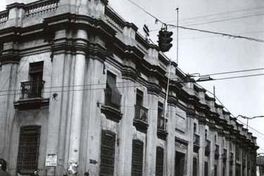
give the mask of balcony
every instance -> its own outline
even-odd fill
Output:
[[[157,133],[158,137],[164,140],[166,139],[168,133],[167,133],[166,129],[166,125],[167,121],[164,117],[163,115],[159,114],[158,116],[157,129]]]
[[[29,81],[21,82],[21,95],[20,99],[16,102],[14,104],[15,108],[18,109],[37,109],[41,107],[49,104],[49,99],[46,99],[42,98],[42,92],[44,87],[45,81],[41,80],[42,81]]]
[[[211,142],[208,140],[206,140],[205,151],[205,156],[209,156],[210,154],[210,148]]]
[[[140,105],[135,105],[135,114],[134,121],[133,123],[137,130],[138,130],[142,132],[146,133],[148,126],[148,109]]]
[[[105,117],[116,122],[119,122],[121,119],[122,115],[120,110],[121,100],[121,95],[117,89],[118,88],[106,88],[105,91],[105,102],[103,106],[102,104],[101,111],[107,116]]]
[[[198,134],[194,134],[193,137],[193,151],[197,153],[198,153],[198,151],[200,147],[200,136]]]
[[[215,159],[217,160],[219,157],[219,145],[215,145]]]

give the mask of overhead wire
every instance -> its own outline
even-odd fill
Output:
[[[55,86],[45,87],[45,90],[50,90],[50,92],[56,91],[56,89],[63,88],[68,88],[70,89],[66,89],[63,91],[68,91],[72,89],[69,88],[75,88],[77,87],[84,88],[86,89],[84,90],[89,90],[84,87],[89,87],[96,86],[105,85],[105,83],[89,83],[87,84],[79,85]],[[185,81],[175,81],[178,83],[198,82],[212,81],[223,80],[231,79],[244,78],[260,76],[264,76],[264,73],[261,73],[257,74],[253,74],[238,76],[230,76],[218,78],[214,78],[210,80],[200,81],[201,80]],[[230,71],[229,73],[246,72],[256,70],[262,70],[262,68],[257,68],[255,69],[251,69],[234,71]],[[10,90],[0,90],[0,93],[12,92],[21,91],[21,87],[20,89]],[[228,72],[220,72],[218,73],[214,73],[202,75],[200,77],[204,76],[208,76],[220,74],[228,74]],[[96,88],[91,88],[90,90],[94,89],[103,89],[106,87],[100,87]],[[128,82],[117,82],[117,84],[125,84]],[[125,86],[118,86],[118,88],[123,88],[127,86]],[[0,96],[5,96],[8,94],[2,95],[4,94],[0,94]],[[141,86],[143,85],[139,85],[137,86]],[[132,85],[135,86],[137,85]],[[82,90],[81,88],[80,91]],[[74,91],[76,91],[75,89]]]
[[[192,17],[186,18],[182,18],[181,20],[182,22],[186,21],[195,20],[200,18],[204,19],[210,17],[218,17],[220,15],[225,15],[229,14],[228,15],[232,14],[246,11],[249,12],[255,10],[257,10],[264,9],[264,7],[258,7],[254,8],[250,8],[237,10],[232,11],[228,11],[216,13],[213,14],[203,15]],[[170,20],[172,21],[167,21],[167,23],[175,22],[175,20]]]
[[[199,75],[199,77],[208,76],[208,75],[210,76],[221,75],[226,74],[241,73],[247,72],[258,71],[264,71],[264,67],[259,68],[246,69],[240,70],[230,71],[220,72],[212,73]]]
[[[187,30],[195,31],[204,33],[208,33],[216,35],[219,35],[232,38],[243,39],[257,42],[264,43],[264,40],[262,39],[255,38],[249,37],[238,35],[230,34],[221,32],[205,30],[204,29],[200,29],[188,27],[183,26],[179,25],[178,26],[173,24],[168,24],[164,22],[160,19],[146,10],[142,7],[136,3],[131,0],[126,0],[128,1],[137,7],[150,16],[155,19],[156,23],[157,21],[159,22],[163,25],[177,28]]]
[[[237,20],[245,18],[253,17],[258,16],[263,16],[264,14],[264,13],[259,14],[249,15],[237,17],[227,18],[215,20],[213,20],[205,22],[192,23],[188,24],[188,23],[184,25],[190,26],[203,25],[205,25],[215,23],[224,22],[228,21]]]

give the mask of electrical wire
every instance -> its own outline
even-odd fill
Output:
[[[264,72],[263,74],[255,74],[247,75],[237,76],[225,77],[219,78],[215,78],[211,80],[207,80],[209,81],[213,81],[224,80],[232,79],[245,78],[251,77],[264,76]]]
[[[226,74],[241,73],[247,72],[258,71],[264,71],[264,67],[259,68],[245,69],[241,70],[229,71],[221,72],[211,73],[207,74],[199,75],[199,77],[207,76],[211,76],[220,75]],[[190,75],[192,75],[191,73]]]
[[[235,20],[247,18],[259,16],[263,16],[264,14],[264,13],[259,13],[261,14],[256,14],[246,15],[242,16],[234,17],[219,19],[214,19],[203,22],[184,24],[188,26],[203,25],[210,24],[214,23],[223,22]]]
[[[255,8],[241,9],[239,10],[229,11],[216,13],[207,15],[202,15],[194,17],[186,18],[184,18],[180,21],[187,21],[194,20],[202,18],[203,19],[210,17],[216,17],[220,15],[225,15],[229,14],[229,15],[233,13],[238,13],[240,12],[247,11],[249,12],[255,10],[263,9],[264,7],[257,7]],[[168,21],[167,23],[175,22],[175,20],[170,20],[172,21]]]
[[[231,79],[244,78],[260,76],[264,76],[264,72],[263,74],[254,74],[238,76],[228,77],[217,78],[209,80],[199,81],[200,80],[194,81],[175,81],[178,83],[198,82],[212,81],[223,80]],[[51,90],[48,92],[53,92],[57,91],[58,93],[58,90],[54,90],[54,89],[65,88],[71,88],[80,87],[82,88],[96,86],[105,85],[105,83],[99,83],[101,84],[95,83],[91,83],[93,84],[77,85],[59,86],[57,86],[45,87],[45,90]],[[1,90],[0,92],[4,93],[7,92],[14,92],[21,91],[21,89],[18,89],[14,90]],[[92,88],[84,89],[80,89],[80,91],[83,90],[88,90],[101,89],[105,89],[105,87],[100,87],[96,88]],[[131,86],[118,86],[116,87],[121,88],[129,87]],[[117,82],[117,84],[125,84],[128,82]],[[65,91],[75,91],[77,90],[65,89],[67,90],[62,90]],[[11,94],[0,94],[0,96],[4,96],[9,95]],[[133,85],[132,87],[140,86],[142,87],[144,85]]]
[[[182,40],[186,40],[191,39],[189,40],[203,39],[212,38],[221,37],[219,36],[208,36],[206,37],[183,37],[179,39]],[[243,32],[237,34],[239,35],[244,34],[251,34],[264,33],[264,31],[251,31],[247,32]],[[190,35],[185,35],[188,36]]]
[[[215,35],[219,35],[232,38],[243,39],[251,41],[259,42],[264,43],[264,40],[262,39],[260,39],[249,37],[238,35],[236,35],[225,33],[214,31],[205,30],[201,29],[192,28],[178,25],[179,26],[172,24],[168,24],[164,22],[160,19],[155,16],[136,3],[131,0],[126,0],[128,1],[137,7],[150,16],[155,19],[156,22],[159,22],[164,25],[167,26],[178,28],[186,30],[196,31],[198,32],[214,34]]]
[[[186,27],[182,26],[178,26],[171,24],[167,24],[167,26],[178,28],[186,30],[190,30],[199,32],[212,34],[217,35],[219,35],[231,38],[243,39],[257,42],[264,43],[264,40],[262,39],[255,38],[249,37],[238,35],[231,34],[225,33],[214,31],[205,30],[201,29]]]

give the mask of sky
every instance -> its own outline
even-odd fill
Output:
[[[176,25],[177,14],[175,9],[179,7],[179,25],[194,28],[250,37],[264,40],[264,0],[223,0],[219,1],[211,0],[166,0],[162,1],[158,0],[129,0],[136,3],[155,16],[164,22]],[[179,59],[178,66],[186,73],[199,73],[202,75],[220,72],[259,68],[264,68],[264,43],[242,39],[227,37],[220,35],[215,35],[179,29]],[[214,81],[198,83],[210,91],[213,91],[213,86],[215,86],[216,95],[230,112],[235,116],[240,114],[250,117],[264,115],[264,76]],[[158,31],[161,27],[161,23],[156,23],[154,18],[150,16],[127,0],[109,0],[109,5],[124,19],[137,25],[141,34],[144,34],[142,28],[145,23],[150,29],[150,38],[156,43]],[[264,118],[249,120],[249,130],[258,138],[257,142],[260,147],[258,151],[264,153]],[[173,48],[166,54],[170,59],[176,61],[176,28],[167,28],[174,32]],[[233,76],[239,76],[237,74],[227,75],[212,76],[212,78],[217,78]],[[263,69],[262,71],[241,73],[239,75],[244,75],[260,73],[264,73]],[[7,1],[3,0],[0,3],[0,9],[4,9]],[[239,119],[245,123],[245,120]]]

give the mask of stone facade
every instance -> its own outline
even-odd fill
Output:
[[[162,53],[158,50],[157,46],[148,43],[137,31],[137,27],[132,23],[126,22],[108,6],[106,0],[75,1],[65,0],[43,0],[30,3],[14,3],[7,6],[7,10],[0,12],[0,44],[1,48],[0,59],[0,157],[6,159],[8,163],[8,170],[12,175],[32,173],[35,169],[39,169],[40,175],[61,175],[77,171],[79,176],[88,173],[92,175],[152,175],[209,176],[213,175],[222,176],[255,176],[256,138],[232,117],[228,111],[213,98],[208,95],[205,90],[192,80]],[[168,104],[164,103],[168,71],[174,79],[170,81]]]

